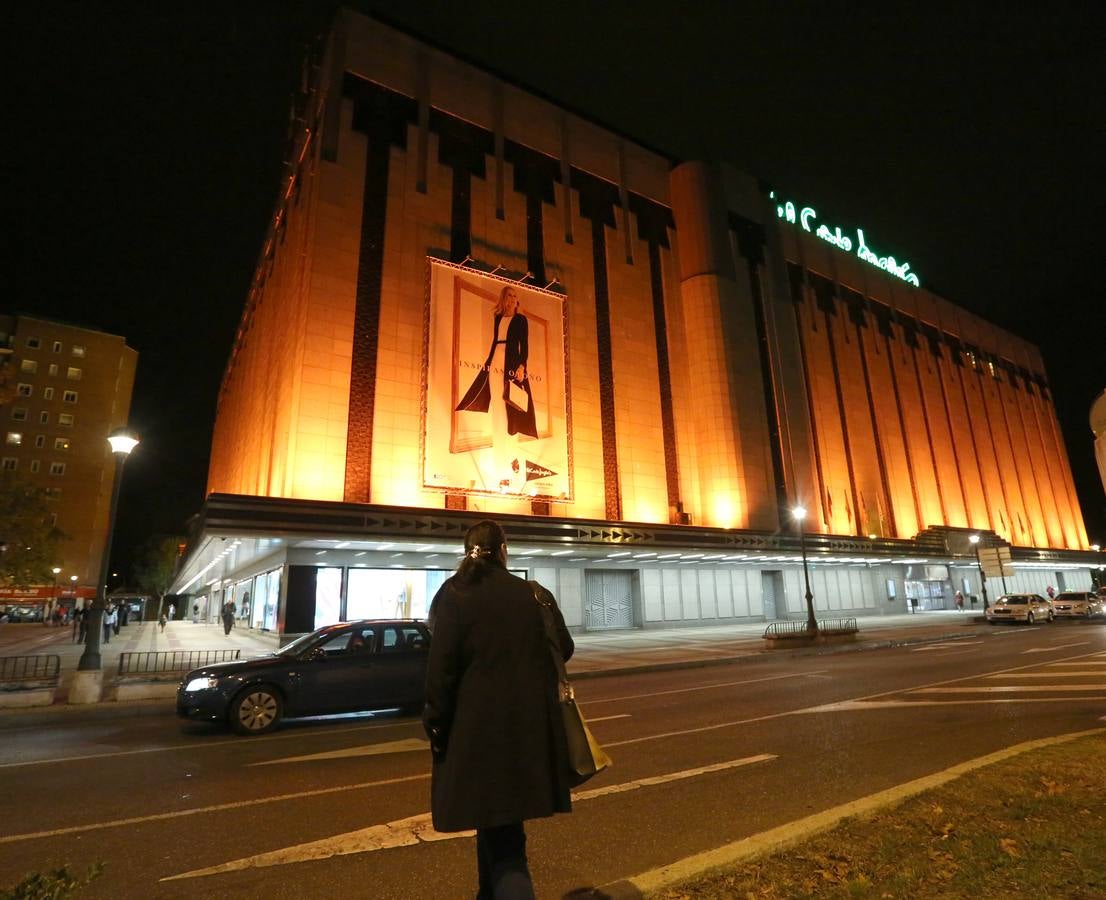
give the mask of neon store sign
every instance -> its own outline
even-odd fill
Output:
[[[817,212],[811,207],[803,207],[797,211],[794,203],[788,201],[776,206],[778,217],[790,223],[799,225],[804,231],[812,233],[817,237],[845,252],[852,253],[855,241],[839,227],[830,228],[827,224],[817,224]],[[910,263],[900,262],[892,256],[879,256],[867,245],[863,230],[857,227],[855,245],[858,258],[916,287],[920,284],[918,276],[910,270]],[[769,194],[772,199],[777,199],[774,191]]]

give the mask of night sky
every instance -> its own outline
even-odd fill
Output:
[[[676,3],[363,2],[349,4],[380,16],[677,158],[725,158],[818,210],[822,219],[861,227],[888,252],[910,262],[926,287],[1041,346],[1091,540],[1106,543],[1106,503],[1095,465],[1088,416],[1091,402],[1106,385],[1106,314],[1102,298],[1101,230],[1105,227],[1102,35],[1093,12],[1055,2],[1034,14],[1007,8],[905,13],[893,5]],[[203,501],[216,394],[276,194],[287,137],[289,101],[306,41],[328,21],[329,3],[29,4],[7,18],[9,87],[7,93],[7,283],[0,310],[50,316],[124,335],[140,355],[131,421],[144,440],[127,465],[113,568],[127,565],[133,547],[152,532],[179,533]]]

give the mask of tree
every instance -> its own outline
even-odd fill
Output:
[[[15,472],[3,471],[0,475],[0,585],[20,588],[51,583],[54,577],[51,570],[60,557],[59,544],[68,537],[52,523],[53,514],[46,489],[35,485]]]
[[[132,580],[140,590],[156,596],[158,600],[158,618],[160,619],[162,603],[175,574],[184,543],[184,538],[172,536],[154,536],[147,540],[139,551],[137,559],[132,565]]]

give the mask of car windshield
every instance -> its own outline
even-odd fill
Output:
[[[1081,602],[1087,600],[1087,595],[1080,593],[1064,593],[1057,595],[1056,600],[1070,601],[1075,602]]]
[[[1010,605],[1028,605],[1028,599],[1024,597],[1008,597],[1002,599],[1000,602]]]
[[[310,645],[317,641],[320,636],[319,632],[313,632],[302,636],[294,640],[280,649],[277,654],[280,656],[297,656]]]

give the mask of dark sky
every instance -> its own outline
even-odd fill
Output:
[[[924,285],[1042,347],[1091,539],[1106,543],[1106,500],[1095,467],[1087,413],[1106,383],[1106,317],[1102,297],[1104,59],[1095,14],[1056,1],[1034,13],[959,4],[946,15],[927,7],[907,13],[893,5],[579,2],[353,2],[672,155],[726,159],[818,208],[822,218],[859,226],[921,274]],[[327,20],[329,3],[208,3],[184,4],[29,4],[8,18],[7,167],[14,176],[7,192],[7,283],[0,309],[59,317],[124,335],[141,354],[131,419],[144,441],[127,465],[114,565],[125,565],[132,547],[152,532],[177,532],[202,503],[217,389],[276,193],[286,144],[288,103],[306,40]]]

